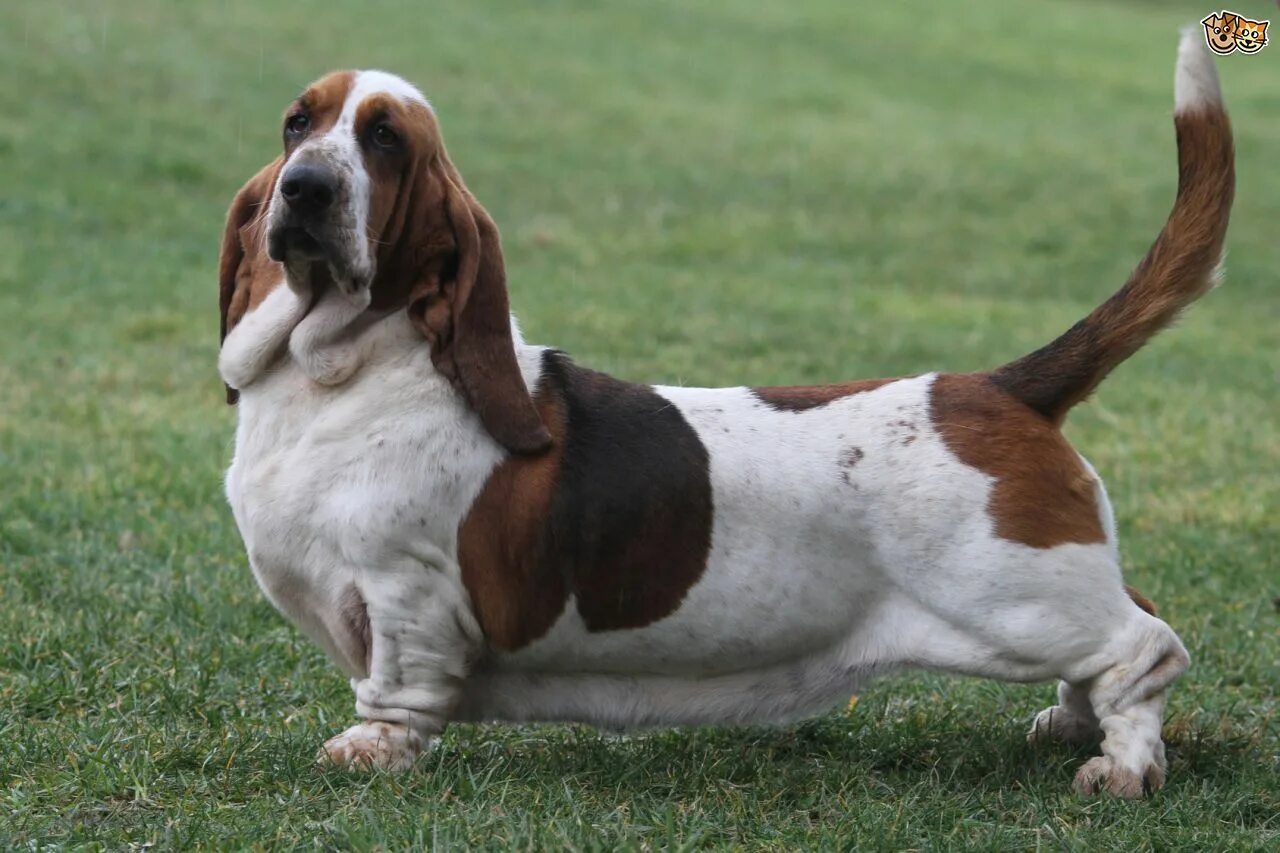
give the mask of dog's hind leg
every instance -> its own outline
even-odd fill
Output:
[[[1062,680],[1058,688],[1058,704],[1046,709],[1038,714],[1027,736],[1028,742],[1033,744],[1053,740],[1074,744],[1095,744],[1102,740],[1103,734],[1089,696],[1089,683],[1075,684]],[[1125,590],[1132,602],[1149,615],[1156,616],[1156,610],[1153,603],[1134,588],[1126,586]]]
[[[1064,545],[1044,550],[992,542],[951,563],[931,568],[930,582],[913,586],[914,612],[894,623],[911,626],[910,636],[898,636],[905,660],[920,666],[1010,681],[1060,680],[1059,703],[1038,715],[1031,739],[1050,737],[1084,742],[1101,740],[1102,755],[1085,763],[1076,778],[1075,789],[1087,793],[1105,792],[1131,798],[1162,785],[1166,768],[1160,730],[1167,686],[1187,668],[1188,656],[1176,634],[1162,621],[1146,612],[1126,594],[1113,549],[1108,545]]]
[[[1099,742],[1103,736],[1088,693],[1088,685],[1076,685],[1062,680],[1058,687],[1058,704],[1044,710],[1038,714],[1027,737],[1029,743],[1039,743],[1051,739],[1074,744],[1090,744]]]
[[[1143,613],[1131,623],[1135,630],[1129,631],[1115,663],[1090,681],[1087,686],[1088,699],[1103,735],[1100,756],[1090,759],[1077,773],[1074,784],[1078,793],[1091,794],[1104,790],[1120,797],[1134,798],[1161,787],[1165,781],[1166,763],[1161,731],[1167,686],[1187,668],[1190,659],[1181,642],[1169,626],[1155,617]]]

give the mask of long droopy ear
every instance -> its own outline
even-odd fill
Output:
[[[409,295],[409,312],[413,323],[430,340],[434,366],[460,390],[493,438],[513,453],[528,454],[547,449],[552,439],[535,407],[515,357],[504,266],[497,226],[467,189],[443,151],[430,167],[443,189],[445,213],[456,245],[456,262],[416,283]]]
[[[249,308],[253,281],[270,266],[276,266],[265,254],[260,229],[265,216],[266,204],[284,160],[280,157],[263,168],[239,190],[228,211],[220,250],[219,271],[220,341],[224,340]],[[228,405],[238,401],[238,392],[228,386],[226,390]]]

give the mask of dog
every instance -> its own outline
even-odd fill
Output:
[[[527,344],[510,316],[499,231],[446,154],[435,112],[416,87],[384,71],[338,72],[318,80],[287,108],[282,129],[283,152],[242,187],[230,206],[220,254],[221,375],[240,409],[226,491],[256,579],[271,602],[323,648],[352,681],[359,723],[324,743],[320,761],[404,770],[451,721],[580,721],[611,728],[787,721],[825,711],[878,673],[908,666],[1019,682],[1058,680],[1058,703],[1036,717],[1029,737],[1100,742],[1100,752],[1078,769],[1075,788],[1133,798],[1162,785],[1166,771],[1161,725],[1167,686],[1188,667],[1188,654],[1174,631],[1123,587],[1112,512],[1101,480],[1058,429],[1071,408],[1216,281],[1234,188],[1233,143],[1211,56],[1191,33],[1180,44],[1175,85],[1179,180],[1173,211],[1152,247],[1120,290],[1056,340],[989,373],[924,375],[799,387],[692,388],[630,384],[580,366],[558,350]]]
[[[1201,21],[1205,29],[1206,42],[1213,52],[1222,55],[1231,54],[1236,48],[1236,35],[1237,15],[1224,11],[1217,15],[1210,14]]]

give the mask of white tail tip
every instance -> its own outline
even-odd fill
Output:
[[[1179,46],[1175,77],[1175,113],[1182,113],[1208,106],[1221,107],[1223,101],[1214,60],[1204,42],[1203,25],[1183,29]]]

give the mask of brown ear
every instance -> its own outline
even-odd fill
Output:
[[[220,250],[219,267],[220,343],[243,316],[249,305],[254,272],[267,259],[261,248],[256,226],[265,214],[266,204],[283,161],[282,156],[264,167],[239,190],[228,211]],[[235,404],[238,399],[238,391],[226,386],[227,404]]]
[[[456,245],[456,267],[451,280],[442,280],[454,266],[416,284],[409,296],[410,318],[431,343],[433,363],[462,393],[492,437],[513,453],[532,454],[550,447],[550,434],[538,414],[517,363],[512,336],[504,266],[498,231],[492,219],[463,185],[459,176],[442,153],[432,168],[443,189],[445,211]]]

